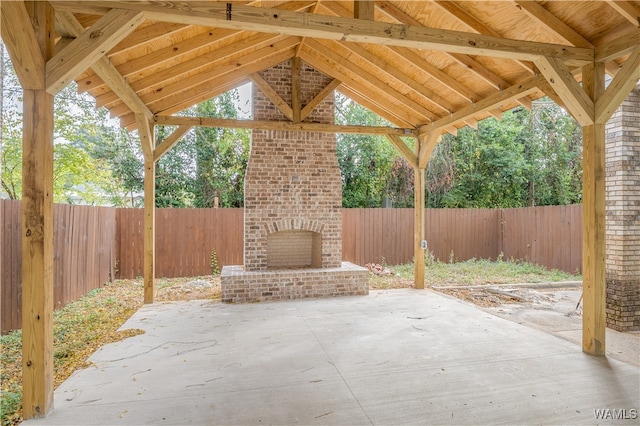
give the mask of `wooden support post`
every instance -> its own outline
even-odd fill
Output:
[[[354,0],[354,18],[359,19],[369,20],[373,21],[374,19],[375,5],[375,1],[371,0]]]
[[[605,202],[605,123],[597,123],[583,127],[583,256],[583,316],[582,345],[584,352],[594,355],[605,355],[606,350],[605,337],[606,333],[605,288],[605,219],[606,215]],[[604,91],[604,63],[597,63],[583,67],[583,88],[595,104]]]
[[[53,96],[45,91],[45,75],[43,71],[37,76],[40,88],[23,90],[23,141],[22,246],[22,322],[23,416],[27,419],[46,416],[53,407],[53,123]],[[54,11],[47,2],[32,2],[28,6],[38,45],[32,48],[46,60],[54,55]]]
[[[299,123],[301,120],[301,83],[300,85],[301,67],[300,58],[296,56],[292,58],[292,67],[291,71],[292,75],[292,98],[291,103],[293,123]]]
[[[152,158],[145,157],[144,168],[144,304],[154,303],[155,291],[154,281],[155,277],[155,162]]]
[[[422,247],[422,242],[424,239],[424,230],[425,178],[425,169],[417,166],[414,167],[414,286],[418,289],[424,289],[425,273],[425,266],[424,257],[425,251]],[[416,158],[419,156],[421,144],[420,138],[416,138],[414,150]]]
[[[154,283],[155,277],[155,167],[154,152],[155,148],[154,133],[154,124],[148,120],[143,113],[136,113],[136,119],[141,145],[144,157],[144,248],[144,303],[147,304],[153,303],[155,295],[155,287]]]

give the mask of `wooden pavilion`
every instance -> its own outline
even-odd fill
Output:
[[[443,133],[452,133],[516,106],[530,107],[532,100],[546,95],[567,109],[583,127],[583,267],[584,285],[583,351],[595,355],[605,354],[605,124],[640,79],[640,1],[443,1],[330,0],[286,1],[12,1],[1,1],[1,34],[24,90],[23,193],[23,403],[25,419],[47,415],[53,406],[53,269],[52,185],[53,143],[53,96],[72,80],[95,97],[98,106],[104,106],[129,130],[138,129],[145,160],[145,200],[154,200],[155,164],[192,126],[237,127],[384,134],[415,169],[415,259],[423,258],[424,170],[433,149]],[[249,81],[259,86],[288,120],[273,122],[180,117],[176,113]],[[335,89],[392,122],[397,127],[376,127],[320,125],[304,121],[311,111]],[[326,88],[307,105],[301,105],[296,75],[301,60],[334,79]],[[292,98],[290,104],[271,91],[257,72],[292,59]],[[145,202],[145,303],[154,301],[154,202]],[[178,128],[159,145],[154,140],[155,125],[174,125]],[[415,263],[416,287],[423,288],[425,264]],[[413,137],[413,150],[405,141]],[[606,74],[613,78],[606,87]]]

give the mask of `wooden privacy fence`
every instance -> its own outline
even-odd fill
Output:
[[[441,261],[487,258],[494,259],[499,256],[530,261],[547,267],[573,272],[581,270],[581,205],[511,209],[427,209],[425,216],[426,234],[429,250]],[[120,209],[99,207],[54,205],[54,303],[57,308],[114,278],[134,278],[143,275],[143,209]],[[156,214],[156,277],[200,276],[212,274],[212,253],[218,266],[243,263],[243,209],[157,209]],[[398,264],[411,262],[413,258],[413,209],[343,209],[343,259],[357,264],[376,263]],[[0,200],[0,220],[2,227],[0,260],[2,332],[20,327],[21,311],[21,276],[20,201]]]
[[[563,270],[571,273],[581,271],[582,205],[505,209],[425,209],[425,237],[429,249],[437,260],[447,262],[452,258],[459,261],[475,258],[495,259],[499,256],[528,261],[553,269]],[[413,209],[343,209],[343,259],[362,265],[371,262],[393,264],[407,263],[413,260]]]
[[[54,209],[54,233],[53,302],[55,308],[59,308],[97,288],[114,277],[114,268],[116,257],[116,209],[112,208],[55,204]],[[21,263],[21,201],[0,200],[0,220],[2,225],[0,263],[0,310],[1,328],[3,333],[12,329],[20,328],[22,311]]]

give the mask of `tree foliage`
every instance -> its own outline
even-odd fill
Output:
[[[384,205],[386,199],[392,200],[395,207],[403,207],[413,203],[413,185],[412,178],[408,178],[408,172],[411,168],[385,137],[381,136],[349,134],[338,134],[337,141],[337,152],[338,160],[342,174],[343,206],[347,208],[380,207]],[[358,104],[341,95],[336,95],[336,123],[341,124],[349,124],[371,126],[382,126],[390,124]]]
[[[532,111],[520,108],[505,112],[501,122],[493,118],[480,121],[478,131],[468,128],[460,129],[457,136],[445,135],[433,154],[427,169],[427,207],[471,208],[516,207],[539,205],[558,205],[579,203],[581,199],[581,134],[579,126],[568,114],[551,102],[535,102]]]
[[[240,207],[244,205],[244,177],[249,155],[250,139],[250,131],[246,129],[197,128],[195,132],[196,175],[194,204],[198,207],[212,207],[217,197],[220,207]],[[238,118],[238,110],[239,96],[237,91],[231,91],[198,105],[194,108],[196,115],[207,117],[230,118]]]

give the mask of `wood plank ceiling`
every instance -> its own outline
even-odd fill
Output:
[[[518,46],[520,41],[582,48],[603,52],[609,47],[627,43],[631,48],[611,48],[613,53],[606,64],[606,72],[614,77],[628,58],[632,47],[640,42],[640,1],[375,1],[375,8],[356,9],[353,1],[306,1],[178,2],[171,9],[168,2],[88,2],[52,1],[56,14],[56,29],[61,37],[57,45],[59,51],[83,33],[101,31],[99,18],[125,4],[140,3],[145,17],[135,30],[112,47],[76,79],[80,92],[87,91],[95,97],[97,106],[108,108],[112,116],[119,118],[123,127],[134,129],[137,125],[133,109],[146,111],[147,115],[168,116],[248,82],[256,73],[296,56],[334,79],[336,89],[399,127],[415,129],[436,122],[443,133],[468,125],[476,127],[478,121],[519,105],[529,108],[533,100],[547,94],[560,101],[534,63],[527,59],[525,47],[522,55],[486,53],[463,46],[458,49],[416,48],[409,44],[369,42],[366,37],[328,37],[287,27],[283,17],[282,29],[268,28],[265,32],[234,29],[231,25],[200,25],[208,22],[206,13],[196,14],[195,9],[209,13],[226,10],[231,21],[237,12],[247,15],[256,7],[261,18],[267,8],[276,9],[269,13],[306,12],[328,20],[338,17],[353,18],[355,13],[378,22],[455,31],[462,36],[491,36],[482,43],[499,38]],[[563,60],[580,82],[580,63]],[[221,6],[212,12],[206,6]],[[257,24],[241,28],[262,28]]]

